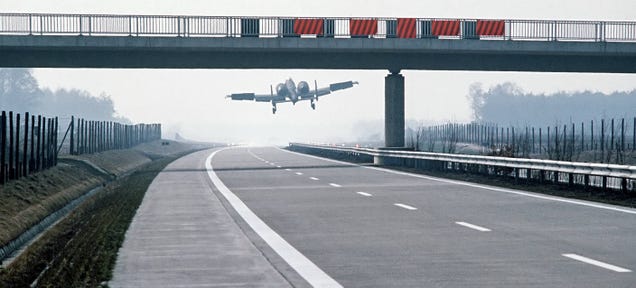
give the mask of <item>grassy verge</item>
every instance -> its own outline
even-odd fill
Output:
[[[125,233],[149,185],[158,173],[169,163],[179,156],[173,156],[160,159],[146,165],[125,179],[109,185],[104,190],[82,204],[76,210],[47,232],[5,269],[0,270],[0,287],[26,287],[38,278],[38,287],[98,287],[111,278],[111,274],[116,260],[117,252],[123,241]]]

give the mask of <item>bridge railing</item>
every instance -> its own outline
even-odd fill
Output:
[[[608,189],[614,189],[626,191],[636,191],[636,166],[595,163],[590,163],[532,159],[471,155],[376,149],[346,147],[298,143],[290,143],[291,150],[326,156],[335,156],[339,158],[374,157],[374,159],[382,158],[384,162],[393,165],[448,171],[472,172],[492,175],[512,177],[516,179],[522,179],[586,186]]]
[[[636,22],[614,21],[527,20],[479,19],[411,18],[380,18],[306,17],[240,17],[206,16],[133,15],[66,14],[13,13],[0,13],[0,34],[35,35],[129,36],[202,37],[261,37],[266,38],[299,37],[368,38],[428,38],[505,40],[528,41],[582,41],[601,42],[605,41],[626,42],[636,41]]]

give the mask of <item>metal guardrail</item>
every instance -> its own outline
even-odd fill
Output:
[[[471,171],[470,167],[480,166],[488,168],[482,170],[489,174],[498,174],[489,172],[504,171],[504,175],[529,179],[549,180],[560,183],[578,184],[589,186],[627,190],[634,190],[636,182],[636,166],[609,164],[560,161],[486,156],[453,154],[409,151],[399,151],[379,149],[344,147],[298,143],[290,143],[290,148],[310,149],[343,153],[353,155],[365,155],[393,159],[400,159],[419,160],[442,163],[443,169]],[[414,163],[410,163],[410,166],[419,166]],[[552,173],[546,176],[545,172]]]
[[[268,38],[301,37],[293,32],[294,21],[298,19],[306,20],[311,19],[322,20],[324,27],[321,37],[348,38],[352,37],[350,26],[351,20],[377,20],[377,29],[373,28],[374,34],[366,36],[372,38],[382,38],[395,37],[397,18],[384,18],[294,17],[245,17],[197,16],[141,15],[59,14],[22,13],[0,13],[0,34],[35,35],[127,36],[206,37],[259,37]],[[544,41],[631,42],[636,41],[636,22],[618,21],[580,21],[558,20],[506,20],[472,19],[416,18],[412,18],[415,22],[416,38],[437,38],[431,31],[431,23],[447,21],[459,23],[459,32],[438,38],[461,39],[477,39],[531,41]],[[503,33],[490,33],[474,34],[479,21],[494,21],[503,22]]]

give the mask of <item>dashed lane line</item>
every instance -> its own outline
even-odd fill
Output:
[[[616,272],[623,273],[632,272],[631,270],[610,264],[589,258],[580,255],[574,254],[562,254],[562,256],[575,260],[592,265],[599,267]]]
[[[414,211],[412,210],[417,210],[417,208],[412,206],[400,203],[394,203],[395,206],[403,208],[409,210]]]
[[[454,222],[457,224],[468,228],[482,232],[489,232],[493,230],[487,228],[472,224],[465,222],[457,221],[459,222]]]

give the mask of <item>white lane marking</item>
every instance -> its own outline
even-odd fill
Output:
[[[372,197],[373,195],[369,193],[363,192],[356,192],[357,194],[367,197]]]
[[[489,232],[492,230],[490,229],[476,225],[465,222],[455,222],[456,224],[469,228],[479,231],[484,232]]]
[[[343,187],[341,185],[334,183],[329,183],[330,186],[340,188],[338,187]]]
[[[209,176],[216,187],[241,217],[269,246],[310,284],[315,287],[342,287],[342,286],[297,250],[259,218],[254,212],[223,183],[214,171],[211,161],[214,156],[219,152],[225,149],[212,152],[206,160],[206,168]]]
[[[596,266],[620,273],[632,272],[631,270],[613,265],[589,258],[575,254],[562,254],[562,256],[575,260]]]
[[[276,166],[275,163],[268,163],[272,166]]]
[[[291,171],[293,170],[288,168],[286,169],[284,170],[286,171]]]
[[[371,167],[358,165],[346,162],[313,156],[278,148],[279,149],[286,152],[298,155],[330,162],[369,169],[399,175],[407,176],[424,179],[441,182],[477,188],[529,197],[546,200],[559,202],[583,206],[630,214],[636,215],[636,209],[625,208],[604,204],[600,204],[588,201],[580,200],[575,200],[554,196],[547,196],[530,192],[524,192],[520,191],[477,184],[456,180],[451,180],[405,172],[390,170],[385,168]]]
[[[321,180],[318,178],[314,177],[310,177],[310,179],[316,181]]]
[[[394,205],[408,210],[417,210],[417,208],[412,206],[400,203],[394,203]]]
[[[300,172],[296,172],[295,174],[301,176],[299,175],[303,175],[304,174]]]
[[[282,168],[283,167],[279,165],[275,166],[278,168]]]

